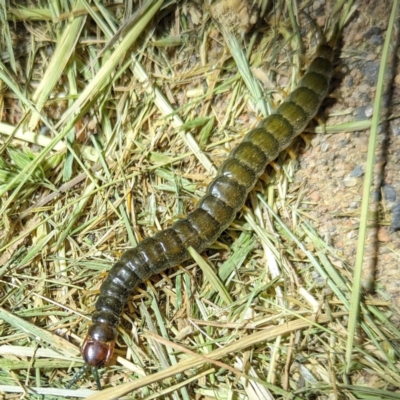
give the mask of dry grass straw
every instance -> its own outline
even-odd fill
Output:
[[[248,129],[256,125],[258,113],[267,114],[296,84],[303,58],[296,22],[304,3],[293,9],[281,0],[268,9],[266,0],[259,3],[271,27],[251,36],[246,54],[241,50],[243,39],[217,27],[195,3],[150,1],[140,7],[116,3],[109,7],[98,1],[79,1],[54,3],[43,9],[33,2],[26,6],[0,7],[0,15],[7,28],[1,31],[2,50],[0,68],[2,110],[0,176],[1,214],[0,270],[1,294],[0,391],[9,399],[24,393],[30,398],[82,398],[94,392],[94,380],[86,375],[76,390],[64,389],[80,364],[79,344],[85,334],[99,286],[110,266],[125,250],[188,212],[202,195],[216,168]],[[391,304],[368,296],[358,298],[361,314],[354,312],[354,280],[343,259],[313,229],[302,202],[302,191],[288,193],[297,163],[285,152],[259,183],[243,211],[210,251],[201,255],[192,252],[193,261],[154,277],[137,289],[124,314],[114,365],[100,371],[106,390],[89,398],[108,399],[133,393],[135,398],[300,399],[318,395],[322,398],[397,398],[393,390],[400,387],[397,349],[393,345],[400,337],[397,327],[390,323]],[[326,132],[349,131],[369,128],[370,120],[351,124],[318,128]],[[361,374],[379,383],[373,388],[358,383]],[[351,2],[341,2],[348,9],[342,19],[351,14]],[[352,330],[349,342],[349,311]]]

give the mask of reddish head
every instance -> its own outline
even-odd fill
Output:
[[[102,323],[96,323],[90,326],[88,333],[83,343],[81,350],[82,356],[86,364],[98,368],[104,366],[112,358],[117,333],[116,329],[110,325]]]

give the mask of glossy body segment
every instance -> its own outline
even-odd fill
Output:
[[[258,127],[250,131],[243,140],[232,152],[220,168],[215,179],[211,182],[195,210],[184,219],[176,222],[169,228],[158,233],[151,238],[144,239],[137,247],[125,252],[121,258],[111,269],[101,288],[92,319],[93,323],[90,328],[82,349],[83,357],[88,365],[98,367],[104,365],[111,357],[123,308],[128,298],[138,284],[151,276],[190,258],[187,250],[190,246],[198,251],[202,251],[213,243],[230,224],[238,211],[242,208],[248,194],[266,167],[306,126],[315,115],[329,88],[329,82],[332,72],[333,51],[330,46],[323,44],[317,49],[316,56],[300,81],[298,86],[273,114],[261,121]]]

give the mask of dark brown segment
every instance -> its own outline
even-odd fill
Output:
[[[188,258],[188,254],[186,250],[182,245],[182,242],[179,237],[177,233],[171,228],[158,232],[153,238],[158,242],[161,249],[168,261],[166,268],[170,265],[174,266],[187,259]]]
[[[332,62],[334,57],[334,52],[332,47],[326,44],[321,44],[323,45],[318,46],[316,53],[316,58],[320,57],[330,61]]]
[[[296,133],[303,130],[309,122],[306,114],[304,110],[299,106],[292,102],[284,102],[277,108],[277,113],[283,116],[291,125]]]
[[[272,134],[279,143],[279,150],[286,148],[292,140],[296,134],[293,127],[282,115],[276,114],[271,114],[270,116],[262,121],[259,126],[266,130],[268,132]]]
[[[299,87],[305,87],[314,91],[318,96],[321,101],[326,95],[328,91],[329,85],[329,81],[327,77],[318,73],[314,72],[309,72],[299,81]]]
[[[256,182],[258,178],[256,174],[249,168],[242,164],[236,158],[229,157],[221,166],[218,172],[218,176],[225,176],[236,181],[239,184],[246,187],[247,190],[249,190],[253,187]]]
[[[108,312],[114,314],[119,318],[119,316],[122,311],[122,309],[124,305],[124,299],[108,296],[99,296],[99,297],[96,303],[96,310],[104,312]]]
[[[232,153],[232,158],[237,159],[240,163],[244,165],[253,171],[258,176],[264,171],[267,163],[267,158],[263,151],[258,147],[249,141],[244,141],[237,146]]]
[[[115,327],[119,325],[120,321],[120,317],[115,314],[115,313],[107,311],[99,310],[97,310],[93,313],[92,318],[92,322],[98,324],[102,324],[109,325]]]
[[[124,283],[125,286],[132,287],[136,287],[141,281],[140,275],[139,275],[136,270],[145,268],[146,272],[148,270],[144,261],[137,249],[137,248],[126,251],[122,256],[120,261],[116,263],[109,273],[109,277],[113,280],[117,280]]]
[[[104,342],[108,342],[114,339],[112,338],[115,337],[115,329],[110,327],[104,326],[101,327],[97,326],[97,327],[92,325],[88,330],[88,334],[94,339],[99,340]]]
[[[120,260],[120,262],[124,265],[126,269],[130,271],[135,275],[136,275],[138,280],[137,284],[151,276],[152,272],[145,258],[140,250],[144,245],[142,241],[136,248],[132,248],[124,252]]]
[[[158,241],[153,237],[144,239],[137,248],[145,262],[149,266],[149,270],[141,269],[136,270],[136,272],[143,281],[147,279],[151,276],[164,270],[166,265],[168,266],[168,261],[164,252]]]
[[[230,179],[225,176],[220,176],[213,180],[207,189],[207,193],[218,199],[231,208],[237,212],[243,205],[247,195],[247,192],[245,187]]]
[[[207,246],[213,243],[221,233],[221,225],[217,221],[212,218],[212,216],[202,209],[197,209],[188,215],[188,220],[193,227],[198,233],[202,240],[202,242],[199,246],[194,248],[198,251],[200,251]]]
[[[200,201],[198,205],[199,208],[204,210],[211,215],[213,219],[217,221],[221,226],[225,227],[231,223],[236,214],[235,210],[225,204],[213,196],[209,195],[205,195]]]
[[[112,273],[111,273],[114,269],[114,267],[119,268],[122,262],[118,261],[111,269],[108,275],[103,283],[100,288],[100,296],[106,296],[117,297],[121,298],[121,296],[127,298],[131,292],[131,288],[127,287],[123,281],[119,278],[114,279]]]
[[[186,219],[180,220],[174,223],[172,229],[176,232],[182,243],[182,245],[186,250],[190,246],[196,249],[200,247],[202,243],[202,239],[192,225],[189,222],[187,217]]]
[[[309,121],[316,113],[320,105],[320,100],[318,95],[312,90],[305,87],[301,87],[294,90],[288,97],[288,101],[292,102],[301,107],[306,112],[309,117]]]
[[[330,78],[330,77],[332,73],[332,65],[333,65],[331,61],[321,57],[318,57],[312,61],[308,69],[308,72],[315,72],[325,76],[325,77]]]
[[[273,160],[278,156],[279,152],[279,144],[276,138],[271,133],[267,131],[262,127],[265,121],[265,119],[260,122],[259,127],[252,130],[247,134],[244,140],[249,141],[262,150],[265,155],[267,159],[267,162],[271,162]]]

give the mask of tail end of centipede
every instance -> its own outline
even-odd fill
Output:
[[[357,5],[354,4],[354,1],[350,1],[343,5],[343,3],[339,1],[334,7],[331,11],[326,24],[325,27],[324,35],[326,39],[326,43],[332,47],[335,47],[343,28],[352,17],[357,10]]]
[[[326,44],[333,48],[336,47],[336,44],[338,40],[341,30],[338,20],[337,22],[331,24],[327,26],[327,29],[324,35],[326,39]]]
[[[335,18],[335,16],[331,16],[327,21],[324,28],[319,27],[315,20],[308,14],[302,11],[302,14],[306,19],[310,25],[312,31],[319,46],[327,45],[333,48],[335,47],[342,28],[341,21],[337,17],[337,13]]]

